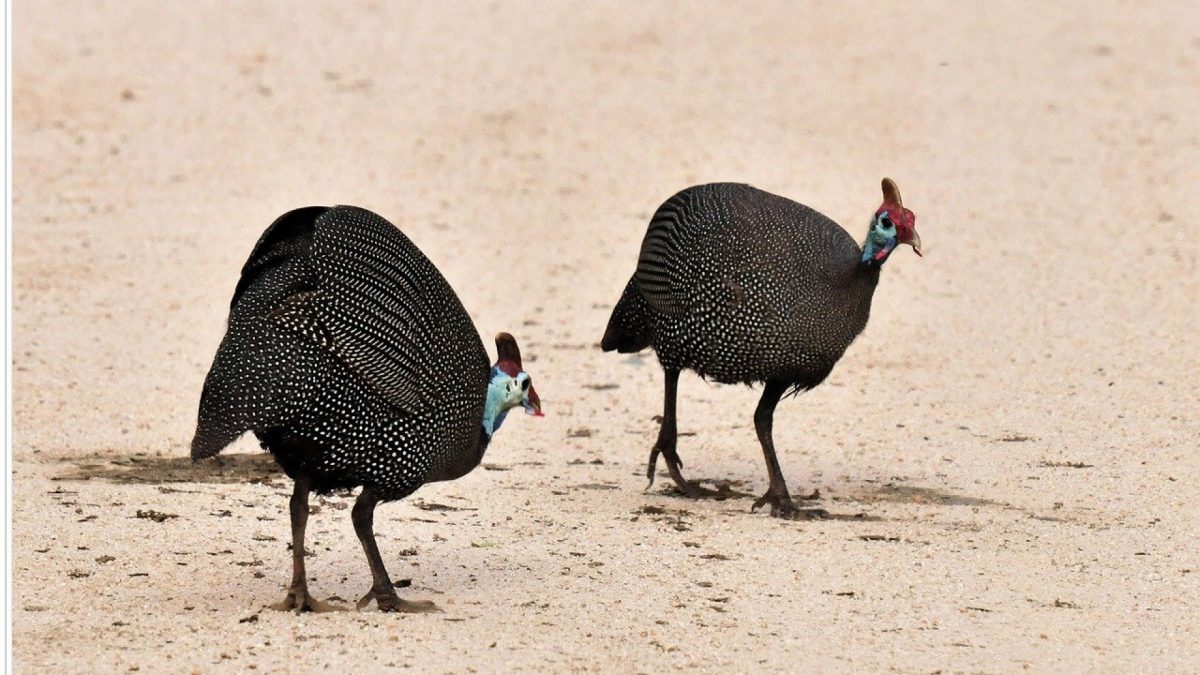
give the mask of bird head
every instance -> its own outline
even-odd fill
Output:
[[[535,416],[542,416],[540,399],[532,384],[531,376],[523,370],[519,348],[514,337],[506,332],[496,335],[497,359],[491,370],[485,407],[484,426],[490,435],[500,427],[509,410],[519,406],[523,407],[526,413]]]
[[[873,216],[866,239],[863,246],[862,262],[869,264],[882,264],[898,244],[909,244],[918,255],[922,255],[920,238],[915,228],[915,216],[912,211],[903,207],[901,198],[897,185],[889,178],[883,178],[882,187],[884,200]]]

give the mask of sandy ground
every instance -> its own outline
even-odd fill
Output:
[[[622,671],[1195,671],[1200,669],[1200,469],[1197,372],[1200,104],[1200,4],[1043,3],[569,4],[230,3],[17,3],[14,9],[14,649],[19,670],[231,671],[406,666],[424,671],[577,670]],[[484,335],[508,329],[519,337],[548,414],[507,423],[478,471],[379,509],[377,529],[386,562],[409,598],[436,600],[443,614],[398,616],[371,611],[299,616],[262,609],[282,597],[289,574],[286,478],[246,439],[216,462],[192,466],[185,458],[199,393],[241,264],[264,226],[293,206],[334,203],[365,205],[400,225],[448,277]],[[795,523],[749,513],[750,497],[690,503],[641,478],[660,406],[661,373],[653,359],[601,354],[596,344],[631,268],[650,212],[675,190],[701,181],[742,180],[815,206],[861,237],[885,174],[897,179],[926,244],[925,259],[902,250],[885,270],[870,324],[823,387],[779,407],[775,436],[794,494],[818,488],[834,520]],[[759,494],[768,482],[750,419],[757,393],[686,378],[681,389],[681,451],[688,473]],[[366,591],[369,575],[343,497],[320,501],[309,526],[313,593],[351,599]]]

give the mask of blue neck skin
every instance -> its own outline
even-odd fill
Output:
[[[492,370],[486,397],[484,414],[482,423],[485,435],[490,439],[496,430],[500,428],[511,407],[503,407],[507,392],[507,382],[512,378],[495,366]]]
[[[886,237],[876,230],[872,230],[864,243],[860,264],[867,266],[881,266],[886,260],[897,244],[897,237]]]

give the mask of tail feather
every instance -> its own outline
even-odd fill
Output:
[[[246,432],[281,424],[281,389],[291,371],[298,367],[278,332],[255,316],[244,317],[231,317],[229,328],[217,351],[205,380],[198,407],[196,430],[191,445],[191,457],[199,459],[215,455]]]
[[[246,432],[262,426],[265,417],[269,416],[271,399],[269,392],[261,391],[257,392],[251,391],[251,383],[236,374],[254,370],[235,368],[229,353],[223,349],[218,352],[204,386],[199,406],[196,429],[191,444],[191,458],[197,460],[214,456]]]
[[[649,307],[635,284],[635,280],[631,278],[613,312],[601,343],[602,350],[607,352],[616,350],[620,353],[638,352],[651,346],[653,334]]]
[[[244,430],[236,433],[200,425],[197,430],[191,442],[190,456],[194,460],[199,460],[215,456],[244,433]]]
[[[191,457],[197,460],[215,455],[246,432],[279,424],[279,387],[286,368],[295,366],[280,351],[284,346],[266,322],[266,317],[294,294],[311,287],[311,271],[306,264],[317,219],[330,209],[326,207],[308,207],[291,211],[281,216],[264,232],[244,266],[232,299],[227,330],[206,378],[199,406],[197,425],[191,444]]]

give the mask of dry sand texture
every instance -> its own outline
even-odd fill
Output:
[[[1200,668],[1200,469],[1197,378],[1200,104],[1200,6],[1193,2],[1015,3],[426,3],[22,2],[14,7],[14,657],[21,670],[266,670],[409,666],[425,671],[571,670],[1044,671],[1194,671]],[[506,424],[480,471],[380,509],[376,527],[392,576],[413,580],[407,597],[435,599],[446,612],[422,617],[351,613],[298,616],[260,609],[282,597],[289,574],[286,480],[244,439],[219,462],[192,467],[184,457],[198,397],[240,266],[262,228],[292,206],[362,204],[399,224],[444,272],[485,335],[508,329],[519,337],[549,414]],[[749,513],[750,498],[692,503],[640,478],[660,412],[661,374],[653,359],[600,354],[596,343],[630,271],[650,212],[675,190],[701,181],[742,180],[815,206],[861,237],[884,175],[895,177],[917,218],[927,257],[900,252],[885,271],[870,324],[822,388],[779,407],[775,438],[794,493],[818,488],[834,521],[793,523]],[[743,492],[761,493],[767,478],[750,419],[757,393],[686,377],[681,388],[681,454],[692,477],[730,479]],[[329,499],[309,522],[312,587],[317,596],[358,597],[370,579],[342,497]]]

